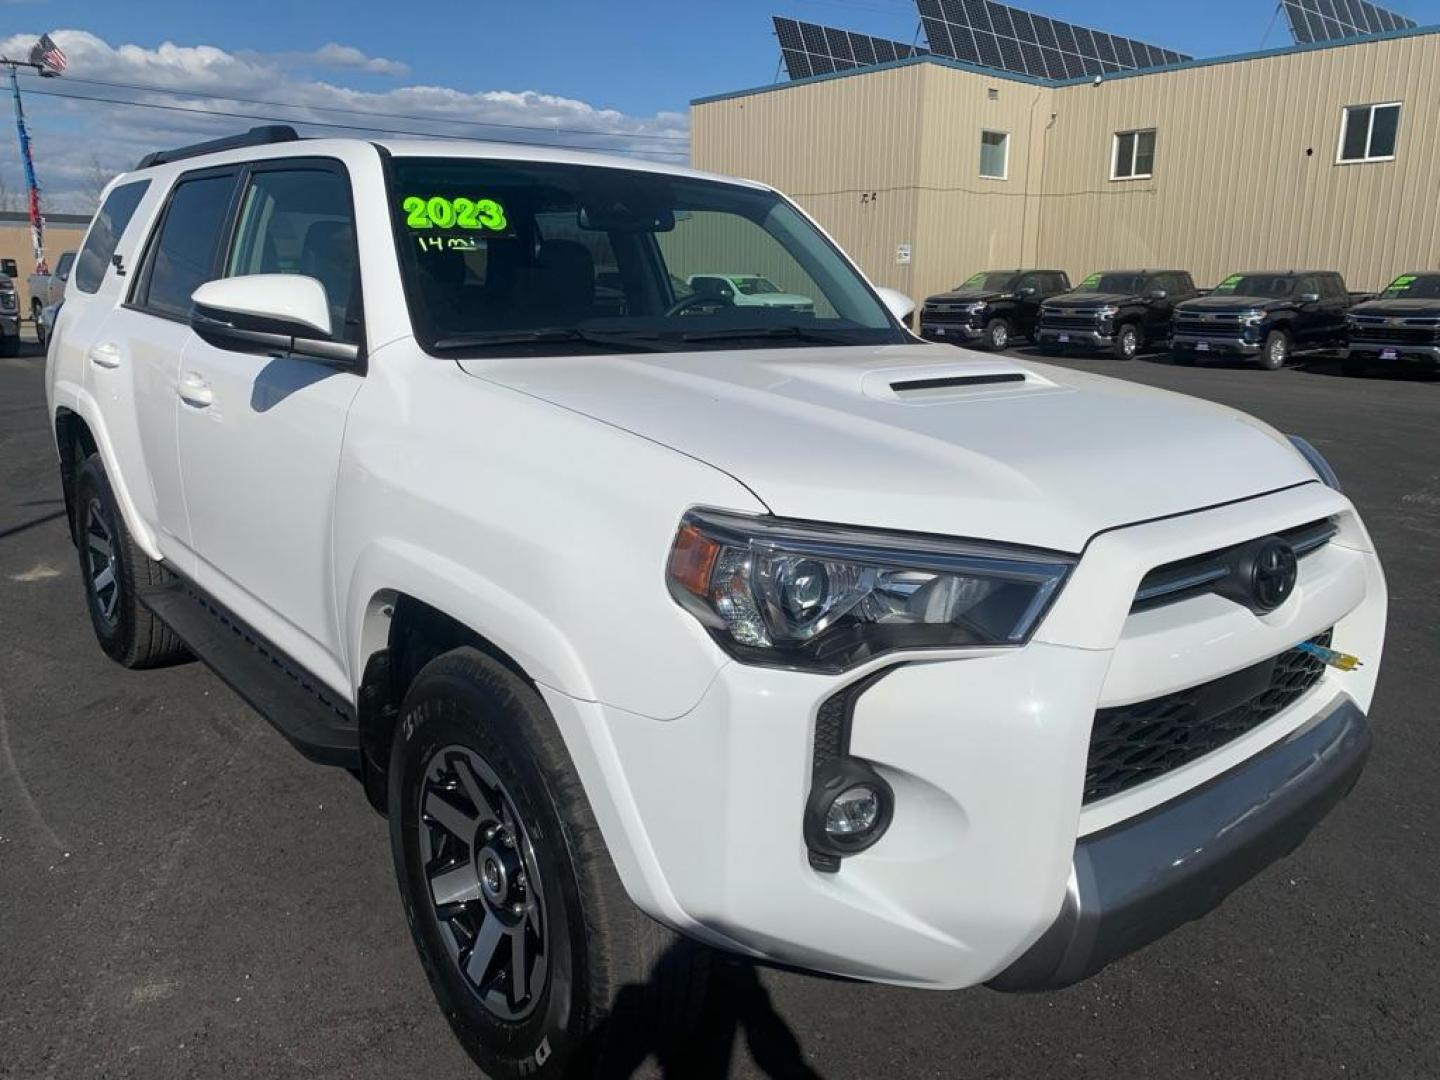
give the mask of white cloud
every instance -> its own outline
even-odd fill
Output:
[[[398,61],[380,57],[371,57],[356,47],[330,42],[309,53],[299,54],[298,58],[323,67],[400,77],[409,73],[409,66]]]
[[[290,122],[305,134],[362,136],[388,128],[409,133],[583,146],[684,163],[688,153],[688,120],[674,111],[639,117],[536,90],[494,89],[472,92],[434,85],[397,85],[379,92],[342,85],[347,74],[403,75],[405,65],[332,42],[309,53],[238,53],[207,45],[115,46],[84,30],[57,30],[51,34],[70,59],[65,78],[21,80],[45,205],[52,210],[89,210],[97,168],[122,171],[150,150],[232,133],[265,122]],[[0,182],[12,193],[24,188],[16,150],[0,141]],[[0,42],[0,55],[25,54],[36,36],[16,35]],[[162,88],[161,92],[92,85],[84,80]],[[118,98],[140,104],[121,107],[79,99]],[[328,81],[304,73],[322,65],[333,73]]]

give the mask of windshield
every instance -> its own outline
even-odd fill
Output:
[[[1381,295],[1381,299],[1440,299],[1440,274],[1426,274],[1424,275],[1403,275],[1390,284]]]
[[[586,165],[471,159],[395,158],[392,162],[391,199],[405,290],[417,338],[430,352],[461,355],[592,352],[900,343],[908,339],[863,279],[802,215],[772,192],[720,182]],[[779,303],[743,303],[741,297],[780,294]],[[748,273],[732,273],[738,262]]]
[[[1003,292],[1012,291],[1018,281],[1019,275],[1014,272],[980,272],[956,286],[954,291]]]
[[[1141,292],[1144,280],[1144,274],[1126,273],[1093,273],[1084,279],[1074,291],[1080,293],[1113,294],[1134,295]]]
[[[1218,295],[1233,295],[1280,299],[1290,296],[1294,288],[1296,279],[1287,275],[1269,274],[1249,275],[1235,274],[1226,278],[1215,288],[1214,293]]]

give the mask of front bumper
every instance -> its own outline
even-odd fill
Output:
[[[1238,355],[1251,356],[1258,355],[1264,347],[1260,342],[1253,342],[1241,337],[1225,337],[1179,332],[1172,335],[1171,351],[1183,353],[1212,353],[1222,355]]]
[[[1378,363],[1396,363],[1413,364],[1428,367],[1440,367],[1440,345],[1423,345],[1357,341],[1352,340],[1344,351],[1345,360]]]
[[[1072,877],[1060,914],[1036,944],[988,984],[1002,991],[1057,990],[1082,980],[1189,921],[1200,918],[1268,865],[1289,853],[1353,788],[1364,766],[1372,741],[1365,714],[1349,700],[1340,700],[1300,730],[1222,776],[1154,810],[1076,843]]]
[[[1110,348],[1114,342],[1114,336],[1096,329],[1054,328],[1041,325],[1036,334],[1036,343],[1043,347],[1066,347],[1075,346],[1084,348],[1105,349]]]
[[[984,329],[969,324],[957,323],[925,322],[922,317],[921,326],[921,337],[927,340],[942,342],[960,342],[971,343],[979,341],[984,337]]]
[[[1178,852],[1145,845],[1152,821],[1312,728],[1340,702],[1362,713],[1369,708],[1382,649],[1386,602],[1383,576],[1366,532],[1345,497],[1317,483],[1198,513],[1096,535],[1030,644],[1017,648],[896,655],[836,676],[726,664],[694,709],[661,721],[546,691],[629,895],[643,910],[682,932],[730,951],[837,975],[921,987],[955,989],[1002,979],[1036,987],[1084,975],[1189,917],[1186,897],[1166,888],[1135,931],[1124,921],[1121,884],[1169,874]],[[1151,700],[1240,670],[1333,627],[1335,647],[1363,657],[1366,666],[1349,673],[1329,671],[1293,705],[1208,755],[1108,798],[1084,802],[1083,788],[1095,709]],[[811,866],[802,832],[821,706],[838,691],[884,668],[893,668],[858,696],[848,752],[873,766],[895,793],[894,819],[880,842],[825,874]],[[1301,560],[1297,589],[1284,606],[1262,617],[1214,594],[1132,614],[1130,600],[1147,569],[1331,516],[1341,525],[1328,547]],[[1077,913],[1107,912],[1103,938],[1076,946],[1055,926],[1072,895],[1088,902]],[[1246,858],[1184,882],[1185,889],[1223,896],[1264,863],[1248,849]],[[1015,966],[1045,939],[1065,945],[1054,974]],[[1298,840],[1286,818],[1273,818],[1276,854]],[[1125,847],[1128,878],[1109,869]],[[1089,893],[1077,891],[1086,874],[1104,882]],[[1076,941],[1092,930],[1077,918]],[[1162,914],[1173,899],[1181,914]]]

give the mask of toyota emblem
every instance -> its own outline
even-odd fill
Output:
[[[1296,553],[1290,545],[1277,538],[1269,538],[1261,543],[1255,552],[1250,568],[1250,581],[1251,605],[1254,610],[1263,613],[1277,609],[1287,600],[1294,590],[1298,575],[1298,563]]]

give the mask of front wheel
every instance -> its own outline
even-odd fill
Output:
[[[1271,330],[1265,340],[1259,359],[1260,366],[1266,370],[1278,370],[1284,367],[1289,359],[1291,351],[1291,344],[1289,336],[1284,330]]]
[[[999,351],[1005,349],[1010,343],[1012,332],[1009,321],[1002,317],[998,317],[990,320],[985,330],[984,343],[988,349]]]
[[[422,668],[406,695],[393,747],[389,778],[392,850],[401,896],[419,955],[437,999],[462,1046],[490,1077],[576,1077],[665,1051],[693,1020],[705,991],[708,958],[703,949],[674,935],[639,911],[624,892],[564,743],[542,698],[526,681],[485,654],[468,646],[443,655]]]
[[[1125,324],[1120,327],[1116,334],[1112,348],[1115,358],[1123,360],[1131,360],[1138,354],[1144,344],[1139,328],[1133,324]]]

